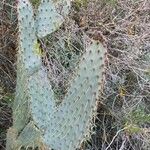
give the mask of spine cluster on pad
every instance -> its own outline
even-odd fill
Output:
[[[101,84],[102,78],[102,74],[104,70],[104,57],[106,50],[99,41],[88,38],[85,43],[86,45],[86,50],[81,59],[76,70],[76,75],[71,82],[68,92],[60,105],[56,106],[54,97],[54,93],[48,79],[41,62],[41,54],[40,49],[38,46],[38,39],[44,37],[48,34],[50,34],[58,29],[64,21],[64,17],[69,13],[70,4],[70,0],[60,0],[56,1],[50,0],[41,0],[36,16],[34,15],[32,6],[29,0],[17,0],[19,35],[18,41],[19,45],[17,71],[17,79],[16,96],[13,109],[13,126],[8,130],[7,139],[7,150],[16,150],[22,147],[38,147],[41,142],[49,149],[51,148],[57,150],[75,150],[80,144],[85,135],[88,134],[89,121],[91,120]]]

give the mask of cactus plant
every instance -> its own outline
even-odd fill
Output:
[[[41,38],[55,31],[63,22],[63,15],[67,15],[69,11],[70,3],[69,1],[62,0],[58,1],[42,0],[39,6],[37,15],[34,17],[32,6],[28,0],[18,0],[17,9],[18,7],[19,35],[19,48],[18,55],[17,78],[16,97],[13,109],[13,126],[8,130],[7,139],[7,150],[16,150],[22,147],[35,146],[35,147],[39,146],[39,142],[44,143],[48,148],[52,148],[58,150],[73,150],[78,147],[85,134],[88,134],[89,123],[96,105],[96,101],[98,97],[98,93],[101,86],[102,74],[104,70],[103,63],[104,65],[104,55],[106,50],[99,41],[91,39],[86,37],[86,50],[78,65],[79,66],[76,70],[76,75],[70,83],[70,87],[62,103],[58,106],[55,104],[54,93],[47,77],[47,75],[41,62],[41,56],[42,52],[37,41],[38,38]],[[61,7],[61,13],[57,9]]]
[[[105,48],[97,41],[92,40],[87,43],[86,51],[83,55],[82,59],[80,60],[79,67],[77,70],[77,74],[74,78],[68,91],[63,101],[50,117],[47,123],[47,127],[44,133],[43,141],[49,146],[57,150],[75,150],[79,145],[85,134],[88,134],[88,131],[91,118],[94,114],[94,108],[96,105],[96,101],[98,97],[99,90],[101,86],[102,75],[103,69]]]
[[[27,83],[29,76],[33,74],[37,70],[41,67],[41,60],[40,56],[37,55],[34,47],[37,43],[37,40],[35,32],[34,17],[32,7],[29,1],[18,0],[17,8],[18,10],[18,14],[19,36],[18,40],[19,46],[18,56],[17,69],[17,79],[16,96],[13,107],[13,127],[8,130],[7,139],[7,144],[6,148],[9,150],[10,149],[18,149],[19,147],[17,140],[18,136],[24,129],[28,123],[30,119],[29,107],[28,98]]]

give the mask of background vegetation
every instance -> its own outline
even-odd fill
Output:
[[[98,31],[100,36],[96,37],[104,43],[108,51],[106,66],[105,82],[103,83],[99,98],[97,114],[96,118],[92,118],[95,125],[91,131],[92,135],[90,139],[85,139],[81,147],[81,150],[146,150],[150,149],[150,1],[148,0],[75,0],[72,4],[72,11],[61,28],[51,36],[46,37],[44,40],[40,40],[41,45],[44,50],[45,54],[43,58],[43,64],[47,67],[48,75],[55,91],[55,95],[60,99],[59,103],[66,92],[68,85],[68,78],[72,77],[74,73],[74,69],[77,64],[79,59],[82,54],[84,48],[82,36],[85,33],[89,35],[94,31]],[[16,65],[17,41],[17,26],[16,7],[15,0],[2,0],[0,3],[0,149],[5,150],[6,131],[12,123],[11,114],[11,107],[13,102],[16,82]],[[32,0],[35,10],[38,6],[39,0]]]

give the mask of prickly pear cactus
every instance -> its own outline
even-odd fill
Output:
[[[41,67],[41,60],[40,56],[36,54],[35,48],[34,48],[37,42],[37,39],[35,33],[35,29],[33,13],[32,7],[29,1],[18,0],[17,4],[18,16],[19,36],[18,40],[19,46],[18,54],[17,71],[17,80],[16,95],[13,107],[13,127],[8,130],[7,139],[7,144],[6,149],[11,150],[20,149],[18,148],[22,145],[18,139],[18,135],[21,135],[21,133],[26,127],[26,126],[29,122],[30,115],[29,111],[28,94],[28,78]]]
[[[45,35],[50,34],[53,30],[53,32],[58,29],[58,25],[60,26],[63,22],[64,16],[57,12],[57,8],[63,1],[63,4],[65,0],[59,0],[60,4],[47,0],[42,0],[39,9],[38,14],[34,17],[33,9],[29,0],[16,0],[17,2],[18,19],[19,35],[18,42],[19,48],[18,53],[17,76],[16,98],[15,99],[13,109],[13,127],[8,130],[7,139],[7,150],[17,150],[20,146],[24,146],[33,144],[40,137],[36,136],[35,140],[31,141],[26,139],[19,141],[26,131],[27,132],[29,127],[30,121],[32,117],[30,112],[29,95],[30,88],[29,87],[29,78],[40,70],[42,70],[42,66],[41,59],[42,52],[37,41],[37,37],[41,37]],[[52,94],[51,88],[45,80],[45,85],[41,84],[42,88],[44,86],[48,93],[41,90],[41,93],[45,93],[43,97],[46,99],[51,92]],[[31,131],[31,125],[30,128],[31,134],[36,135],[40,133],[35,134],[35,132],[38,129],[32,124],[33,129]],[[45,19],[46,14],[44,13],[52,11],[51,17]],[[63,6],[65,14],[69,13],[69,8],[64,6]],[[51,109],[53,109],[52,105],[55,103],[51,101]],[[57,26],[51,25],[52,23],[57,24]],[[48,24],[49,26],[48,28],[44,29]],[[70,2],[67,2],[68,7]],[[31,138],[28,136],[29,140]],[[30,134],[25,134],[28,135]]]
[[[39,143],[43,143],[48,149],[52,148],[56,150],[74,150],[80,145],[81,141],[88,132],[90,120],[94,114],[94,111],[96,107],[96,102],[99,90],[101,88],[102,74],[104,70],[104,55],[106,51],[100,42],[96,40],[85,38],[86,50],[78,65],[79,66],[76,70],[76,75],[70,83],[70,87],[62,103],[57,107],[55,103],[54,94],[41,61],[42,50],[40,48],[37,39],[45,36],[55,31],[63,22],[65,17],[69,12],[70,4],[68,0],[42,0],[39,6],[37,14],[34,16],[32,7],[29,0],[17,0],[19,34],[19,48],[18,55],[17,78],[16,97],[13,109],[13,127],[8,130],[7,139],[7,150],[16,150],[22,147],[40,147]]]
[[[83,55],[82,59],[79,63],[79,67],[77,70],[77,74],[72,82],[67,94],[63,101],[54,111],[50,111],[48,104],[46,99],[47,106],[45,102],[41,94],[41,99],[38,103],[35,92],[30,90],[31,102],[31,110],[34,120],[39,128],[43,127],[43,132],[44,136],[42,138],[44,142],[50,148],[57,150],[75,150],[80,144],[85,135],[89,133],[88,131],[91,119],[94,114],[94,108],[96,105],[96,101],[98,97],[99,91],[101,87],[102,75],[103,70],[104,72],[104,55],[106,51],[105,49],[99,41],[88,39],[86,46],[86,51]],[[36,92],[38,92],[38,88],[36,88],[36,81],[40,81],[38,73],[32,76],[29,83],[31,88],[33,85],[36,89]],[[50,102],[53,97],[53,94],[50,98]],[[46,107],[41,107],[42,104]],[[42,126],[43,121],[44,125]]]
[[[27,85],[27,81],[30,75],[31,75],[38,70],[41,66],[41,59],[39,55],[36,52],[35,48],[34,48],[37,43],[37,39],[35,33],[35,28],[34,23],[33,12],[32,7],[28,1],[24,1],[20,0],[18,2],[18,11],[19,39],[18,38],[19,46],[18,56],[17,73],[17,81],[16,94],[16,98],[14,104],[13,113],[14,111],[14,125],[18,130],[18,131],[22,130],[22,129],[28,121],[28,116],[29,118],[28,111],[28,102]]]

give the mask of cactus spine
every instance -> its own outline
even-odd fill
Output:
[[[57,107],[55,103],[54,94],[41,62],[41,51],[38,45],[37,39],[45,36],[57,30],[64,20],[64,18],[69,12],[70,2],[67,0],[54,1],[50,0],[42,0],[35,18],[34,16],[32,7],[29,0],[18,0],[17,9],[18,9],[19,31],[19,46],[18,57],[17,78],[16,97],[13,109],[13,127],[8,130],[7,139],[7,150],[16,150],[22,147],[34,146],[37,147],[39,142],[43,142],[48,148],[52,148],[56,150],[75,150],[79,146],[81,141],[88,132],[89,123],[92,116],[98,93],[101,84],[104,60],[105,49],[100,42],[87,38],[86,43],[86,51],[79,63],[79,67],[77,68],[76,75],[70,86],[70,87],[62,103]],[[61,7],[61,12],[56,11]]]

